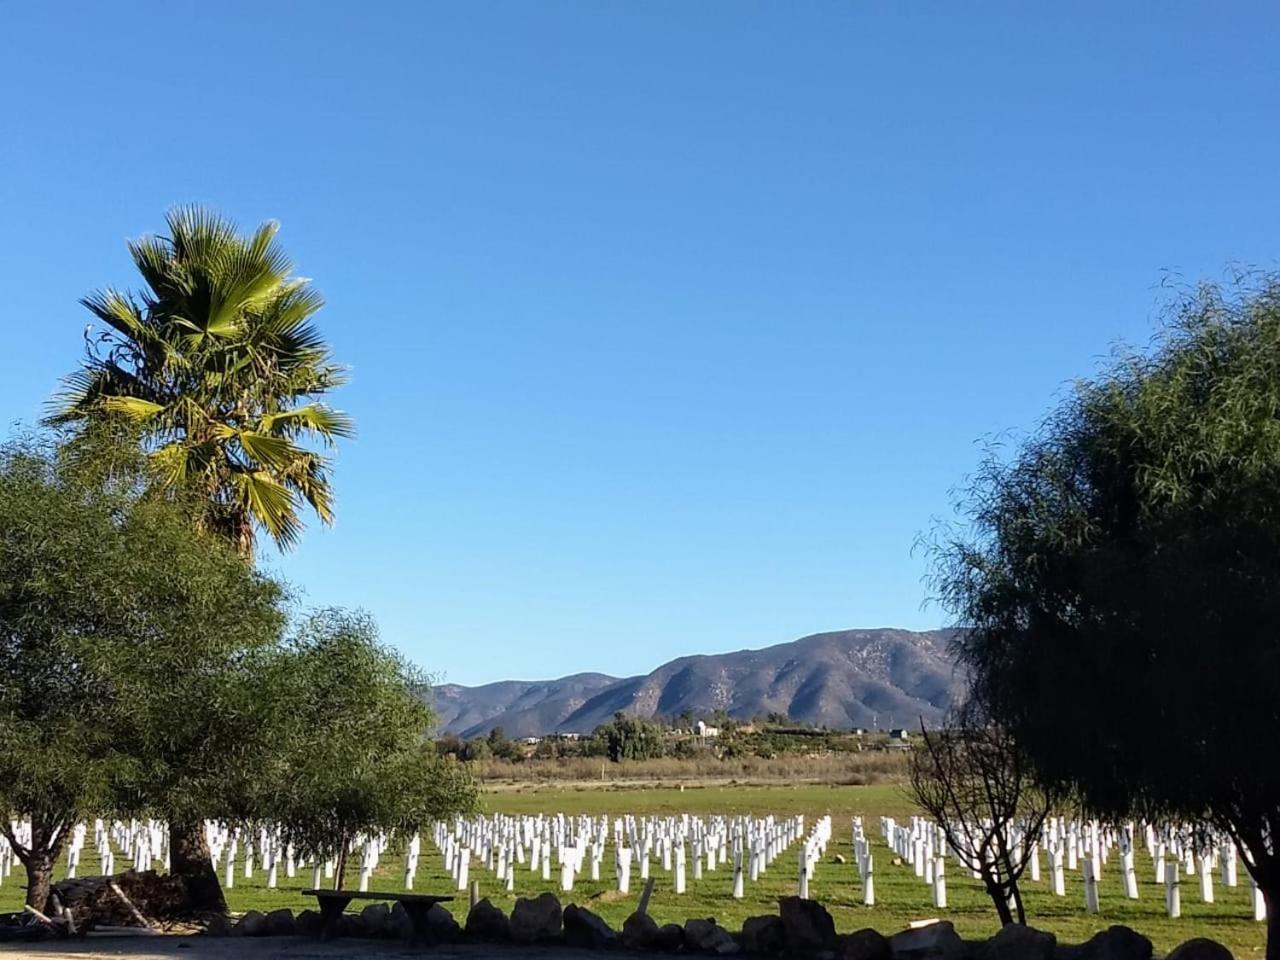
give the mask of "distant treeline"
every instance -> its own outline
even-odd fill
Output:
[[[597,759],[616,763],[665,759],[719,763],[750,758],[769,760],[790,756],[812,757],[888,749],[891,741],[884,732],[840,731],[798,723],[782,714],[772,713],[749,723],[735,720],[720,711],[703,721],[686,714],[673,718],[646,718],[620,713],[588,734],[555,734],[537,738],[511,739],[499,725],[483,736],[466,739],[450,733],[436,739],[437,752],[465,761],[498,761],[515,764],[550,760]]]

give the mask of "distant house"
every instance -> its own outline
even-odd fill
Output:
[[[535,745],[541,742],[542,737],[532,736],[522,738],[521,742],[527,745]]]
[[[864,736],[868,731],[864,728],[859,727],[855,727],[850,731],[853,736]]]
[[[894,729],[889,731],[889,737],[891,740],[906,741],[910,739],[910,734],[908,730],[904,729]]]
[[[718,727],[709,726],[705,721],[700,720],[695,724],[694,733],[701,738],[714,738],[719,736],[720,731]]]

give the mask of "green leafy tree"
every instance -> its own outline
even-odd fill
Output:
[[[619,762],[626,760],[641,760],[657,758],[663,755],[663,731],[659,726],[643,718],[618,712],[611,721],[598,727],[592,736],[603,744],[605,753],[612,762]]]
[[[179,820],[208,803],[237,747],[236,709],[225,698],[244,653],[274,642],[282,619],[277,586],[255,573],[218,540],[192,533],[186,512],[173,505],[142,496],[126,450],[106,459],[87,457],[84,442],[73,457],[46,438],[11,442],[0,449],[0,666],[6,681],[0,685],[0,825],[28,872],[27,903],[43,909],[54,863],[74,822],[91,814],[152,812]],[[31,818],[31,842],[19,842],[10,821],[17,817]],[[221,896],[208,868],[192,882],[212,879],[213,891],[193,889],[193,897]],[[175,847],[170,856],[179,861],[190,851]]]
[[[146,287],[136,294],[105,288],[81,302],[108,329],[91,340],[83,366],[67,378],[51,422],[74,423],[112,418],[128,422],[140,431],[156,478],[166,491],[198,490],[198,524],[233,543],[245,557],[253,555],[256,527],[287,548],[300,539],[304,503],[326,524],[333,520],[328,458],[307,444],[314,440],[326,445],[353,432],[351,420],[318,399],[345,380],[311,319],[324,302],[307,280],[294,276],[292,263],[276,241],[277,224],[270,222],[242,237],[233,223],[201,207],[181,207],[169,212],[167,236],[150,236],[128,243],[129,251]]]
[[[972,526],[938,544],[940,596],[966,630],[957,643],[983,701],[1029,754],[1043,783],[1073,791],[1098,815],[1205,820],[1230,834],[1268,903],[1268,960],[1280,959],[1280,768],[1258,745],[1280,742],[1280,328],[1280,278],[1266,277],[1229,290],[1208,285],[1177,300],[1165,335],[1150,353],[1122,355],[1095,379],[1081,384],[1012,456],[994,457],[984,466],[965,505]]]
[[[352,421],[320,399],[346,380],[312,321],[323,300],[307,280],[294,276],[291,262],[276,240],[277,224],[269,223],[242,237],[233,223],[204,208],[180,207],[167,214],[168,235],[144,237],[127,245],[145,287],[138,294],[107,288],[81,301],[107,330],[87,340],[87,355],[82,367],[68,376],[48,422],[55,424],[125,424],[139,435],[156,488],[189,504],[196,528],[227,540],[247,560],[253,556],[258,529],[286,549],[300,538],[305,505],[327,524],[334,518],[329,458],[318,449],[353,433]],[[211,890],[207,849],[199,823],[181,820],[171,823],[171,847],[180,853],[173,865],[200,890]],[[210,911],[226,907],[220,892],[201,904]]]
[[[273,745],[264,755],[270,767],[258,769],[260,817],[280,823],[284,839],[306,856],[338,859],[334,888],[341,889],[345,878],[345,856],[355,838],[385,830],[407,835],[436,819],[473,809],[476,790],[462,765],[439,755],[426,735],[434,724],[426,679],[396,653],[378,642],[375,625],[367,616],[328,609],[306,619],[287,649],[262,673],[265,695],[270,697],[270,719],[263,725]]]

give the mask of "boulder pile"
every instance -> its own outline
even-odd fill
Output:
[[[487,899],[477,901],[461,927],[443,906],[433,906],[429,915],[432,941],[563,945],[574,948],[729,956],[805,958],[816,960],[1153,960],[1151,941],[1127,927],[1113,926],[1080,945],[1059,946],[1054,935],[1026,926],[1008,926],[986,941],[964,942],[949,921],[938,920],[887,936],[870,928],[838,935],[831,914],[818,902],[797,897],[780,898],[778,914],[750,917],[737,934],[726,929],[713,918],[691,918],[683,924],[659,924],[645,912],[631,913],[617,932],[597,914],[573,903],[563,908],[555,894],[544,893],[534,898],[518,898],[510,917]],[[402,906],[375,903],[345,917],[341,932],[348,936],[408,939],[414,932]],[[319,935],[319,915],[309,909],[295,917],[286,909],[267,914],[250,911],[224,932],[234,936]],[[1168,960],[1232,960],[1230,951],[1213,941],[1197,938],[1173,950]]]

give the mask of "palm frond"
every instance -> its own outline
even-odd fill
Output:
[[[355,428],[353,419],[346,414],[319,403],[313,403],[262,416],[259,427],[263,432],[293,437],[306,432],[317,434],[326,440],[354,437]]]
[[[242,448],[255,465],[279,470],[288,467],[302,451],[284,437],[244,430],[236,431],[236,438]]]
[[[287,488],[263,471],[251,472],[245,471],[233,474],[235,485],[242,501],[256,522],[262,526],[282,548],[290,548],[296,545],[301,533],[295,501]]]
[[[127,396],[107,396],[102,398],[101,405],[107,412],[121,415],[136,422],[143,423],[154,418],[165,410],[164,405],[137,397]]]

